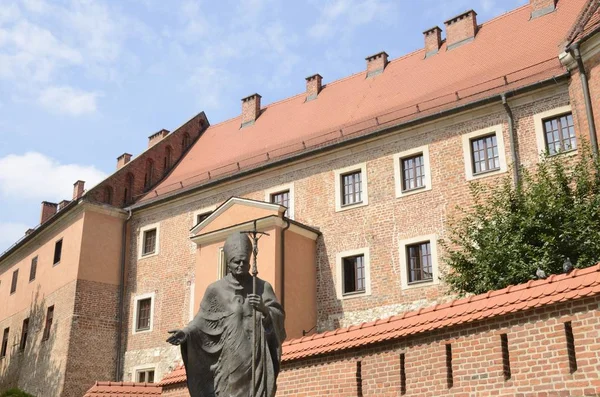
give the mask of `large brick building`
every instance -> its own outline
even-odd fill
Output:
[[[240,116],[211,126],[202,113],[172,133],[165,130],[151,136],[148,150],[133,159],[124,153],[114,174],[87,192],[79,192],[55,214],[53,204],[44,203],[41,225],[0,256],[0,297],[0,330],[6,333],[5,356],[0,363],[0,388],[14,384],[39,395],[82,396],[95,380],[115,380],[94,386],[89,395],[120,391],[140,395],[186,395],[179,351],[165,342],[167,330],[185,325],[197,309],[205,287],[225,274],[221,248],[228,233],[254,226],[270,234],[260,243],[260,276],[272,283],[287,312],[283,365],[278,395],[525,395],[540,392],[559,395],[600,395],[600,268],[594,267],[456,302],[440,278],[444,265],[438,240],[445,237],[445,223],[458,206],[469,206],[469,182],[496,183],[507,175],[518,178],[515,165],[534,167],[543,151],[558,156],[577,155],[584,141],[597,151],[596,125],[600,123],[600,13],[598,0],[532,0],[529,4],[480,25],[473,9],[444,22],[445,40],[438,26],[424,32],[424,48],[392,61],[384,51],[366,58],[366,71],[328,84],[317,74],[306,78],[306,92],[263,107],[258,93],[243,99]],[[28,283],[34,260],[41,276]],[[159,387],[146,385],[164,378]]]

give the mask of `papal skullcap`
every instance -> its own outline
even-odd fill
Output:
[[[235,232],[228,237],[225,242],[223,249],[227,263],[233,256],[245,253],[249,256],[252,251],[252,244],[249,238],[245,233]]]

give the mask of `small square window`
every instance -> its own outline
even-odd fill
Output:
[[[416,154],[417,155],[401,159],[402,177],[402,189],[404,192],[425,187],[425,165],[423,153]]]
[[[553,155],[562,152],[573,150],[577,148],[574,126],[572,114],[568,113],[555,117],[543,120],[543,125],[546,148],[549,155]]]
[[[17,288],[18,277],[19,269],[17,269],[13,272],[12,277],[10,293],[11,294],[15,293]]]
[[[27,341],[29,324],[29,318],[27,318],[23,320],[21,338],[19,347],[20,351],[26,350],[25,349]]]
[[[279,193],[273,193],[270,195],[270,199],[271,203],[278,204],[287,208],[289,208],[290,194],[289,190],[285,190],[287,191],[277,192]]]
[[[143,331],[150,330],[151,310],[152,298],[147,298],[145,299],[141,299],[137,301],[137,316],[136,331]]]
[[[31,264],[30,271],[29,280],[30,282],[36,279],[37,267],[38,257],[36,256],[31,260]]]
[[[365,291],[365,268],[364,255],[357,255],[350,257],[346,257],[342,259],[343,265],[343,294],[361,293]]]
[[[3,334],[2,343],[0,351],[0,358],[4,358],[6,355],[8,347],[9,329],[10,328],[5,328]]]
[[[43,337],[42,340],[44,341],[49,339],[51,331],[53,321],[54,311],[54,306],[50,306],[47,310],[46,320],[44,329],[43,333]]]
[[[409,284],[413,283],[429,281],[433,280],[433,272],[431,250],[431,245],[429,241],[423,242],[406,246],[406,249],[408,282]]]
[[[485,136],[471,139],[471,150],[473,169],[473,173],[474,175],[492,171],[500,170],[500,161],[496,134]]]
[[[154,254],[156,249],[156,238],[157,230],[155,229],[152,229],[144,231],[143,236],[143,246],[142,255],[147,255]]]
[[[145,369],[143,370],[138,370],[136,374],[136,381],[140,383],[154,383],[154,378],[155,370],[153,369]]]
[[[212,211],[208,212],[206,212],[199,214],[196,215],[196,225],[202,222],[209,217],[212,213]]]
[[[349,173],[343,174],[340,176],[341,180],[341,202],[342,206],[357,204],[362,202],[362,174],[361,170],[360,170]]]
[[[61,239],[55,243],[54,257],[53,261],[53,265],[56,265],[61,261],[62,251],[63,240]]]

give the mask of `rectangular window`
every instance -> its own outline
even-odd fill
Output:
[[[28,331],[29,322],[29,318],[27,318],[23,320],[21,338],[19,347],[22,352],[25,349],[27,341]]]
[[[8,346],[9,328],[5,328],[3,334],[2,343],[0,351],[0,358],[4,358],[6,355]]]
[[[433,280],[431,250],[431,245],[429,241],[424,242],[406,246],[406,250],[408,270],[408,284],[425,281],[429,281]]]
[[[277,193],[271,194],[271,203],[273,203],[281,205],[287,208],[289,208],[289,198],[290,194],[289,190],[288,190]]]
[[[576,141],[572,114],[568,113],[554,118],[543,120],[544,132],[546,146],[546,150],[548,151],[549,155],[553,155],[563,151],[567,151],[576,149]]]
[[[29,279],[30,282],[34,280],[35,280],[36,276],[37,268],[38,257],[37,256],[32,259],[31,263]]]
[[[54,258],[53,263],[54,265],[58,264],[61,260],[62,250],[62,246],[63,240],[61,239],[55,243]]]
[[[49,339],[51,331],[54,313],[54,306],[50,306],[47,310],[46,320],[42,340],[44,341]]]
[[[212,213],[213,212],[206,212],[204,213],[198,214],[196,217],[196,224],[198,224],[200,223],[209,217]]]
[[[362,173],[360,170],[354,172],[341,175],[341,192],[342,206],[350,205],[360,203],[362,202]]]
[[[19,269],[18,269],[14,271],[12,275],[12,279],[10,293],[11,294],[15,293],[17,288],[18,276]]]
[[[156,236],[157,230],[155,229],[152,229],[144,231],[143,240],[143,248],[142,255],[147,255],[155,253],[156,245]]]
[[[506,381],[510,379],[511,377],[510,359],[509,354],[507,334],[501,334],[501,346],[502,354],[503,370],[504,380]]]
[[[422,153],[418,154],[418,155],[401,159],[402,179],[402,190],[407,191],[424,187],[425,185],[425,170],[424,157]]]
[[[500,162],[497,141],[496,135],[487,135],[489,136],[479,137],[471,140],[471,150],[473,166],[473,174],[483,173],[500,169]]]
[[[564,323],[565,334],[566,338],[567,351],[569,362],[569,370],[571,374],[577,371],[577,365],[574,338],[572,327],[572,323],[570,321]]]
[[[150,328],[151,304],[152,298],[142,299],[137,301],[137,318],[136,331],[140,331],[149,330]]]
[[[137,371],[137,382],[144,383],[154,383],[154,378],[155,370],[153,369],[147,369],[145,370],[141,370]]]
[[[343,294],[357,293],[365,291],[365,275],[364,254],[355,256],[343,258]]]

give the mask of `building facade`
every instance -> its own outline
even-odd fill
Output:
[[[326,85],[318,73],[307,78],[305,93],[263,107],[258,93],[242,99],[241,116],[210,126],[202,113],[171,134],[161,131],[151,138],[149,149],[77,199],[77,209],[107,217],[115,229],[113,246],[100,245],[66,211],[53,218],[69,220],[68,230],[82,230],[73,246],[73,274],[58,349],[52,358],[65,365],[55,395],[79,396],[97,380],[131,381],[94,387],[135,389],[162,379],[163,395],[185,395],[179,350],[165,342],[168,330],[185,326],[196,311],[206,286],[226,274],[221,249],[228,232],[255,228],[270,235],[260,241],[259,274],[273,285],[287,312],[283,370],[279,395],[483,395],[546,392],[600,394],[599,339],[591,334],[598,324],[597,270],[574,276],[589,288],[584,295],[560,295],[562,301],[545,300],[543,306],[521,306],[504,291],[506,311],[483,316],[481,323],[441,321],[450,316],[442,310],[439,318],[419,317],[435,308],[468,307],[471,302],[455,301],[442,281],[444,267],[439,240],[445,238],[447,221],[470,203],[469,182],[496,184],[506,177],[518,178],[517,165],[534,168],[543,152],[566,158],[579,155],[586,144],[596,151],[600,96],[600,13],[597,0],[534,1],[479,26],[472,10],[445,21],[445,40],[438,26],[424,32],[424,48],[392,61],[384,51],[366,58],[365,71]],[[11,274],[26,267],[42,246],[44,230],[36,230],[0,258],[0,296],[8,295]],[[17,351],[17,338],[31,301],[25,295],[9,304],[7,314],[0,312],[0,329],[9,328],[10,352]],[[38,392],[36,381],[28,382],[23,365],[11,356],[2,362],[2,381]],[[89,363],[90,370],[77,370],[80,359],[67,353],[96,356],[98,345],[81,342],[94,339],[101,328],[114,348],[105,354],[106,363]],[[443,324],[406,334],[382,329],[400,314]],[[544,371],[554,357],[567,357],[545,381],[527,375],[527,368]],[[80,319],[89,310],[85,300],[108,302],[104,316],[91,316],[89,325]],[[109,259],[95,262],[81,253],[87,241]],[[380,340],[360,331],[371,323],[390,338]],[[518,359],[508,378],[503,363],[505,349]],[[339,349],[326,348],[343,342],[334,338],[339,334],[357,342]],[[535,335],[553,334],[546,346],[535,345]],[[571,278],[556,281],[568,293]],[[578,354],[578,368],[572,371],[571,352]],[[59,289],[44,285],[44,299]],[[88,293],[76,294],[79,285],[89,284]],[[490,357],[478,353],[480,346],[490,350]],[[81,388],[68,388],[68,377]],[[124,154],[119,161],[127,163],[131,155]],[[59,236],[48,236],[50,247]]]

